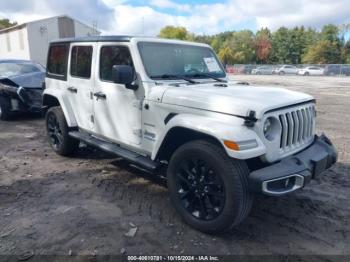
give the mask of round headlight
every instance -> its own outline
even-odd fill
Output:
[[[277,134],[279,129],[278,122],[275,118],[271,117],[270,117],[266,119],[263,125],[263,131],[265,138],[269,140],[270,141],[274,140]]]
[[[272,122],[270,118],[267,118],[264,123],[263,130],[265,136],[266,138],[266,135],[269,131],[272,125]]]

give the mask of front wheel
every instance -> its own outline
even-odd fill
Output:
[[[72,138],[68,135],[69,129],[66,120],[62,111],[61,107],[51,107],[46,114],[46,123],[47,133],[49,140],[50,145],[57,154],[65,156],[72,154],[79,146],[79,141]]]
[[[176,150],[170,161],[167,173],[170,196],[176,210],[189,225],[203,232],[210,233],[219,233],[229,229],[243,221],[250,211],[253,199],[252,195],[248,189],[248,179],[249,171],[245,162],[229,158],[222,148],[210,142],[203,140],[198,140],[187,143]]]

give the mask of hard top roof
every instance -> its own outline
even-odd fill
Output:
[[[62,43],[81,42],[129,42],[133,36],[123,35],[114,35],[110,36],[96,36],[80,37],[68,38],[64,38],[52,41],[51,43]]]

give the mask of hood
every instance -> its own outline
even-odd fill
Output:
[[[27,88],[42,88],[43,83],[45,78],[45,73],[43,72],[37,72],[33,73],[30,73],[21,75],[2,77],[0,75],[0,82],[4,82],[11,83],[7,80],[9,80],[17,86],[19,86]]]
[[[251,110],[256,111],[256,118],[260,119],[266,111],[282,107],[309,101],[314,99],[312,96],[302,93],[280,88],[261,86],[241,85],[243,84],[228,83],[227,87],[221,86],[216,83],[208,83],[204,84],[192,85],[171,86],[165,89],[162,100],[163,103],[189,107],[199,109],[246,117]]]

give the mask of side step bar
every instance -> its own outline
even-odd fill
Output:
[[[159,163],[156,162],[147,157],[141,155],[127,149],[121,147],[113,143],[107,142],[94,137],[88,134],[77,131],[72,131],[68,134],[74,138],[82,141],[89,145],[96,147],[108,153],[110,153],[123,158],[139,166],[148,170],[153,171],[159,167]]]

